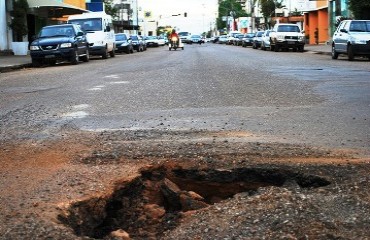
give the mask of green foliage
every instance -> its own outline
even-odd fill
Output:
[[[13,29],[14,35],[14,39],[17,41],[22,41],[24,36],[28,34],[27,19],[27,13],[29,6],[27,0],[18,0],[13,2],[14,9],[12,13],[12,18],[13,18],[9,26]]]
[[[355,18],[355,19],[364,20],[370,19],[370,1],[368,0],[348,0],[349,8],[352,12]]]
[[[265,18],[268,18],[274,15],[275,11],[275,9],[279,9],[285,7],[285,5],[283,5],[283,1],[281,0],[280,1],[276,0],[261,0],[261,11],[262,13]]]
[[[105,10],[106,13],[112,16],[113,20],[114,19],[118,18],[118,10],[120,9],[115,8],[113,4],[113,0],[104,0],[104,4]]]
[[[301,16],[304,14],[302,12],[297,10],[297,8],[295,8],[295,10],[291,12],[291,16]]]
[[[219,29],[226,28],[226,22],[221,20],[223,16],[228,16],[231,18],[235,19],[241,17],[245,17],[249,15],[243,10],[243,9],[240,3],[235,0],[224,0],[219,3],[219,7],[218,10],[219,14],[217,20],[217,25]]]

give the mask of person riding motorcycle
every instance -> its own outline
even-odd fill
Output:
[[[179,38],[178,34],[177,34],[175,29],[174,28],[169,36],[169,42],[172,42],[172,38],[174,38],[174,36],[177,40],[176,43],[178,47],[179,45]]]

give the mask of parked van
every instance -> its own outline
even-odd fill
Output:
[[[108,58],[108,53],[111,57],[115,57],[115,35],[112,22],[112,17],[104,12],[90,12],[76,15],[72,15],[68,17],[68,23],[77,24],[81,26],[82,30],[86,32],[87,38],[88,43],[89,41],[89,49],[90,55],[100,55],[104,59]]]

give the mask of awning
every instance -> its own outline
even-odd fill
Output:
[[[60,18],[64,16],[69,15],[80,14],[84,12],[89,12],[88,10],[84,9],[55,0],[27,0],[29,5],[30,13],[41,17],[52,18]]]

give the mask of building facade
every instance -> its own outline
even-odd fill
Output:
[[[17,54],[24,55],[24,49],[26,46],[26,54],[28,49],[28,45],[43,26],[48,25],[62,23],[66,21],[68,15],[79,14],[87,11],[86,8],[86,0],[27,0],[29,6],[25,23],[24,23],[28,30],[28,34],[23,37],[23,42],[16,42],[14,32],[9,26],[12,20],[12,14],[15,0],[0,0],[0,54]],[[19,48],[23,48],[23,50],[17,49]]]

